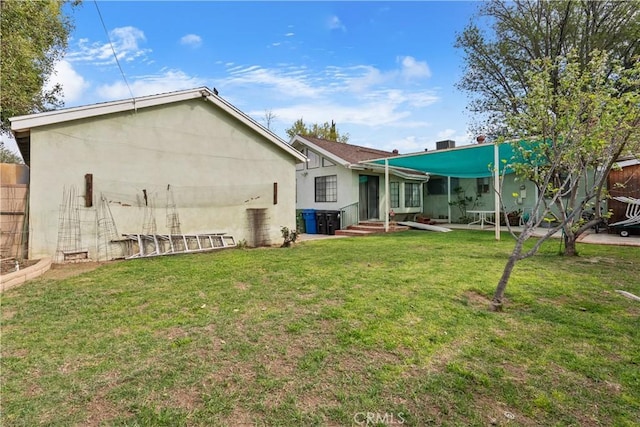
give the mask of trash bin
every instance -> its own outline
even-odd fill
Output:
[[[304,219],[302,214],[302,210],[298,209],[297,211],[296,209],[296,230],[298,234],[303,233],[305,233],[305,224]]]
[[[320,234],[328,234],[327,229],[327,219],[326,212],[324,211],[316,211],[316,219],[317,233]]]
[[[335,231],[340,229],[340,211],[325,211],[326,218],[327,230],[327,234],[331,235],[335,235]]]
[[[306,209],[302,211],[302,216],[304,220],[305,226],[305,232],[308,234],[317,234],[316,221],[316,211],[313,209]]]

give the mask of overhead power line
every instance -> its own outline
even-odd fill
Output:
[[[112,42],[98,5],[97,0],[93,0],[98,13],[101,23],[106,35],[117,65],[119,69],[123,79],[128,89],[132,99],[135,105],[135,98],[129,85],[124,72],[120,64]]]

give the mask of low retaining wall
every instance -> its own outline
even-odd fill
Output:
[[[37,277],[43,274],[51,268],[52,260],[51,258],[43,258],[36,264],[14,272],[2,275],[0,279],[0,292],[7,290],[20,285],[26,281]]]

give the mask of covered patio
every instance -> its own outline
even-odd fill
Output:
[[[490,212],[495,218],[494,225],[496,240],[500,239],[501,195],[500,176],[505,173],[510,173],[507,164],[514,155],[513,147],[508,143],[479,143],[460,147],[410,154],[389,158],[369,160],[365,163],[385,166],[385,186],[387,196],[385,202],[386,211],[389,212],[388,169],[394,168],[412,169],[430,174],[448,177],[450,190],[450,178],[493,178],[493,188],[497,190],[498,194],[494,194],[494,205],[492,211],[484,211],[480,215],[486,216]],[[386,218],[384,227],[388,227],[388,218]],[[448,191],[450,199],[452,193]]]

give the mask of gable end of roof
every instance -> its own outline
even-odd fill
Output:
[[[30,130],[37,127],[128,111],[135,111],[139,109],[189,100],[202,98],[223,110],[284,151],[295,158],[299,163],[307,160],[305,156],[285,141],[272,132],[261,125],[247,115],[206,87],[198,88],[123,100],[113,101],[83,106],[13,117],[9,119],[11,123],[11,128],[15,136],[22,139],[29,138]],[[25,159],[29,156],[29,143],[23,143],[20,149]]]

